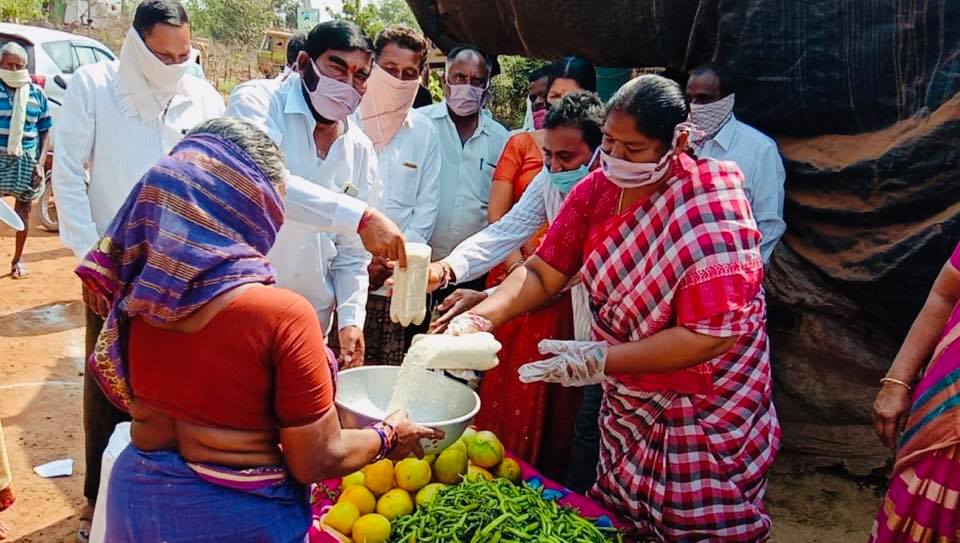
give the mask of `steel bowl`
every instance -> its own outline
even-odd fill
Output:
[[[408,407],[411,420],[419,424],[446,432],[442,440],[420,440],[426,454],[438,453],[455,442],[472,421],[480,409],[480,397],[467,386],[439,373],[430,372],[424,377],[425,381],[418,389],[416,401]],[[341,425],[345,428],[362,428],[382,420],[387,415],[386,410],[390,400],[399,367],[391,366],[368,366],[345,370],[339,373],[336,400]]]

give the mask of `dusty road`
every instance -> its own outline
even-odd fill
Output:
[[[82,500],[82,484],[84,471],[81,408],[83,336],[83,313],[79,296],[80,286],[72,271],[76,260],[54,235],[32,227],[25,260],[33,275],[24,281],[10,280],[8,265],[13,249],[12,230],[0,227],[0,412],[15,480],[13,484],[19,500],[9,511],[0,514],[0,518],[13,526],[12,541],[35,542],[71,542]],[[852,543],[865,541],[878,503],[876,491],[845,478],[827,474],[792,475],[781,461],[772,477],[767,502],[774,519],[776,543]],[[56,479],[43,479],[33,473],[33,467],[46,462],[70,457],[76,461],[73,476]]]

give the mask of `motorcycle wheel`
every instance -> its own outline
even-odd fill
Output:
[[[49,170],[45,173],[44,180],[44,184],[39,203],[40,219],[42,228],[51,232],[58,232],[58,216],[54,200],[51,177]]]

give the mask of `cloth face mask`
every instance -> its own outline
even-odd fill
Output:
[[[166,64],[156,57],[144,42],[137,31],[131,28],[126,35],[119,57],[118,74],[121,100],[128,115],[136,115],[149,122],[159,118],[163,114],[171,100],[179,90],[181,81],[195,62],[197,51],[193,50],[185,62],[177,64]]]
[[[476,113],[481,109],[486,95],[487,89],[481,88],[468,84],[462,84],[460,85],[449,85],[450,95],[447,99],[448,105],[453,112],[459,116],[464,117],[472,115]]]
[[[30,73],[25,69],[17,71],[0,69],[0,80],[15,90],[12,102],[12,108],[6,153],[12,156],[23,156],[22,142],[27,109],[30,93]]]
[[[311,66],[318,79],[315,89],[311,91],[302,79],[304,88],[316,113],[325,119],[336,122],[342,122],[358,108],[362,98],[359,92],[352,86],[328,77],[321,73],[315,62],[311,59]]]
[[[735,94],[731,94],[717,101],[707,104],[690,104],[690,121],[695,125],[703,132],[702,139],[698,140],[693,140],[693,144],[699,144],[715,136],[727,121],[731,118],[735,102]]]
[[[419,87],[419,80],[405,81],[397,78],[374,64],[367,86],[367,90],[360,103],[359,108],[361,123],[365,132],[379,151],[386,147],[402,126],[415,100]]]
[[[601,150],[600,159],[602,168],[607,178],[616,185],[623,189],[635,188],[654,184],[661,180],[666,173],[670,171],[668,164],[671,153],[667,153],[656,163],[636,163],[614,157]]]
[[[543,128],[548,110],[545,108],[532,112],[533,124],[533,129],[539,130]]]

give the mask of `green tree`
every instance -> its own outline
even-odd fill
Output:
[[[272,4],[258,0],[189,0],[185,6],[189,13],[194,31],[198,34],[208,36],[221,42],[254,46],[259,45],[263,37],[263,32],[273,24],[277,15]]]
[[[547,63],[547,61],[518,56],[508,56],[504,55],[499,57],[501,72],[493,81],[491,87],[493,98],[491,105],[491,111],[498,120],[510,128],[517,128],[522,125],[526,107],[525,102],[527,95],[529,74]]]
[[[17,22],[21,21],[23,22],[34,21],[42,18],[42,4],[41,0],[0,0],[0,20]]]
[[[420,30],[416,19],[405,0],[375,0],[368,2],[361,0],[343,0],[342,11],[334,11],[327,7],[328,12],[333,19],[350,21],[356,24],[370,37],[375,37],[384,27],[403,24],[415,29]]]
[[[275,15],[275,21],[274,26],[281,28],[296,29],[298,25],[297,18],[297,9],[301,4],[300,0],[273,0],[273,4]]]

